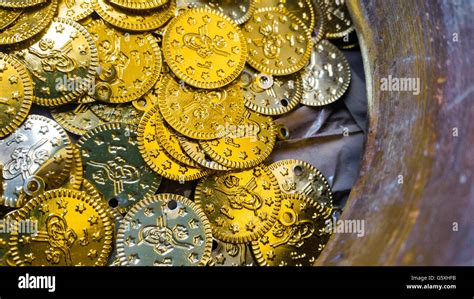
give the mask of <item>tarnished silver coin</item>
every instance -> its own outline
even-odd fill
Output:
[[[302,71],[303,85],[303,95],[301,101],[302,104],[312,106],[322,106],[332,103],[341,98],[348,88],[351,80],[351,71],[347,60],[343,53],[335,46],[326,40],[322,40],[318,44],[314,45],[310,61]]]
[[[94,113],[90,108],[90,104],[71,104],[69,105],[61,106],[51,110],[51,114],[54,119],[66,130],[74,134],[81,136],[90,130],[98,126],[107,123]]]
[[[72,159],[73,149],[70,141],[65,131],[54,121],[48,118],[37,115],[30,115],[24,123],[13,133],[4,139],[0,140],[0,162],[3,166],[4,193],[1,202],[5,205],[11,207],[20,207],[18,200],[23,191],[24,183],[37,172],[45,162],[53,158],[56,163],[63,163],[64,167],[63,166],[60,173],[53,172],[49,173],[49,177],[54,177],[60,182],[64,181],[70,170],[72,165]]]
[[[333,197],[331,189],[324,175],[316,168],[312,165],[304,161],[296,160],[282,160],[274,163],[267,167],[274,174],[277,180],[283,194],[303,194],[312,199],[325,206],[332,206],[333,202]]]
[[[148,167],[141,155],[138,148],[136,126],[119,123],[108,123],[97,127],[89,131],[79,139],[78,144],[82,152],[84,172],[84,178],[88,180],[99,192],[103,194],[110,207],[117,208],[120,212],[124,213],[133,205],[146,196],[154,194],[157,190],[161,181],[161,177]]]
[[[326,9],[326,37],[331,39],[336,38],[334,39],[341,38],[346,36],[355,30],[349,12],[347,8],[344,0],[324,0],[323,2]]]
[[[191,201],[183,196],[172,194],[160,194],[152,197],[148,197],[133,207],[126,216],[119,230],[117,243],[118,255],[123,266],[201,266],[206,265],[210,257],[212,246],[212,234],[210,224],[203,211]]]
[[[247,244],[238,244],[228,243],[215,239],[214,238],[212,248],[211,257],[208,263],[209,266],[251,266],[256,265],[250,249]]]
[[[240,77],[241,86],[244,94],[245,106],[250,109],[264,115],[281,115],[294,109],[300,102],[302,94],[302,80],[299,73],[286,76],[275,77],[271,75],[260,73],[250,67],[246,67]]]

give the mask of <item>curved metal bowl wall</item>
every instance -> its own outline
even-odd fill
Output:
[[[353,234],[337,234],[333,236],[318,260],[317,265],[474,265],[474,186],[473,182],[474,156],[474,110],[473,55],[474,41],[472,19],[474,12],[474,2],[469,0],[438,1],[434,0],[383,0],[365,1],[346,0],[359,37],[366,75],[370,125],[359,181],[353,189],[342,219],[365,219],[365,236],[360,238]],[[390,75],[394,78],[420,78],[420,95],[415,95],[411,92],[389,92],[380,90],[380,81]]]

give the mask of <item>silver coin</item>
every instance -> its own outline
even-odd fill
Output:
[[[57,177],[57,181],[64,181],[70,170],[72,165],[72,148],[71,143],[66,133],[57,123],[50,119],[39,115],[30,115],[24,123],[15,132],[4,139],[0,140],[0,163],[4,165],[2,174],[4,183],[4,191],[1,202],[5,205],[11,207],[20,207],[18,200],[20,196],[24,192],[23,187],[26,181],[38,171],[42,165],[51,159],[65,166],[61,168],[60,173],[49,173],[49,177]]]
[[[205,216],[203,211],[191,201],[183,196],[172,194],[160,194],[152,197],[148,197],[133,207],[126,216],[120,227],[117,240],[118,256],[123,266],[201,266],[206,265],[210,257],[212,242],[212,235],[210,223]]]
[[[286,76],[274,77],[270,75],[259,73],[250,67],[246,66],[240,78],[240,83],[244,94],[245,106],[250,109],[264,115],[281,115],[294,109],[299,104],[301,99],[303,86],[301,77],[299,73]]]
[[[303,86],[303,95],[301,101],[302,104],[312,106],[323,106],[334,102],[340,98],[346,92],[351,80],[351,71],[347,60],[342,52],[327,40],[323,40],[314,45],[310,61],[306,67],[302,70]]]

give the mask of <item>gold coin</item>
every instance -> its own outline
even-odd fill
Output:
[[[46,192],[27,203],[19,212],[19,220],[29,219],[37,222],[38,233],[31,235],[24,235],[20,237],[12,237],[11,245],[13,260],[20,266],[102,266],[106,263],[111,250],[113,227],[103,205],[89,196],[82,192],[63,189],[59,189]]]
[[[195,162],[184,152],[178,139],[178,135],[164,120],[161,114],[159,112],[155,119],[156,131],[157,139],[160,140],[160,144],[169,155],[179,162],[187,165],[192,167],[199,168],[199,165]]]
[[[47,2],[49,0],[0,0],[0,7],[17,8],[23,8],[28,7],[35,6],[39,4]]]
[[[84,19],[91,15],[93,11],[91,0],[59,0],[58,17],[67,18],[71,19],[75,21],[79,21]]]
[[[200,168],[193,167],[179,163],[164,150],[157,137],[156,130],[156,120],[159,116],[159,110],[155,107],[146,112],[142,119],[138,128],[138,143],[139,149],[146,163],[156,172],[162,176],[171,180],[180,181],[190,181],[198,179],[209,174],[211,171]]]
[[[221,12],[229,17],[233,20],[238,24],[242,24],[246,22],[251,17],[255,10],[255,0],[181,0],[177,2],[179,8],[208,8],[216,10]]]
[[[311,31],[313,31],[316,24],[314,6],[313,8],[312,0],[295,0],[291,1],[283,0],[256,0],[256,5],[257,9],[271,7],[277,7],[282,8],[287,11],[291,13],[303,21],[307,28]]]
[[[66,181],[61,188],[75,190],[80,190],[81,187],[83,182],[83,175],[84,171],[82,161],[82,157],[80,149],[75,145],[73,145],[73,161],[72,168],[70,172],[70,174]]]
[[[40,40],[28,48],[17,51],[15,54],[23,62],[30,72],[34,81],[35,91],[35,95],[34,102],[39,105],[46,106],[57,106],[71,102],[80,97],[88,90],[92,88],[94,75],[98,65],[97,50],[89,33],[81,25],[71,20],[62,18],[58,18],[53,20],[50,27],[41,38]]]
[[[101,20],[97,20],[88,25],[87,29],[91,34],[99,52],[99,76],[109,81],[111,95],[104,101],[112,103],[123,103],[133,101],[139,98],[149,91],[153,86],[158,78],[162,65],[161,52],[156,39],[150,33],[138,34],[132,34],[117,30],[107,25]]]
[[[195,202],[202,208],[206,215],[210,220],[214,237],[225,242],[236,243],[244,243],[256,240],[265,234],[273,225],[280,209],[280,204],[281,198],[280,189],[273,174],[264,165],[259,165],[253,169],[237,172],[227,172],[206,177],[200,180],[195,192]]]
[[[248,42],[249,52],[248,63],[257,70],[264,73],[281,76],[295,73],[304,67],[310,58],[312,47],[311,33],[301,20],[292,14],[283,9],[270,7],[266,8],[258,9],[253,16],[243,27],[243,33]]]
[[[33,100],[33,82],[26,68],[12,56],[6,55],[0,52],[0,138],[4,137],[17,129],[26,118],[30,110]]]
[[[218,88],[227,85],[239,76],[244,67],[248,55],[247,46],[241,31],[235,22],[220,12],[209,9],[200,8],[187,10],[180,14],[170,22],[163,38],[163,46],[164,56],[170,68],[176,76],[194,87],[210,89]]]
[[[242,118],[244,107],[244,101],[242,92],[240,86],[235,83],[220,89],[214,90],[196,89],[186,85],[178,83],[171,75],[163,79],[163,84],[159,93],[158,102],[159,107],[162,114],[167,123],[174,129],[185,136],[197,139],[207,140],[221,137],[225,132],[225,128],[230,125],[238,123]]]
[[[244,120],[236,126],[227,128],[227,136],[219,139],[204,141],[200,141],[201,148],[215,161],[227,167],[234,168],[249,168],[259,164],[265,160],[271,153],[274,147],[276,140],[276,127],[271,117],[261,115],[250,110],[246,110]]]
[[[58,0],[52,0],[38,6],[24,9],[23,12],[14,23],[0,32],[0,45],[17,43],[29,39],[42,31],[50,24],[56,13],[58,5]]]
[[[173,15],[176,8],[176,4],[175,0],[171,0],[166,4],[157,9],[137,12],[137,14],[133,14],[128,10],[124,10],[112,5],[107,0],[92,0],[92,2],[94,9],[99,15],[102,18],[107,22],[119,28],[131,31],[148,31],[156,29],[164,25]]]
[[[22,8],[17,8],[19,9],[10,8],[6,9],[0,7],[0,30],[2,30],[7,27],[15,21],[22,14],[23,10]]]
[[[326,34],[326,38],[332,39],[336,39],[341,38],[348,35],[355,30],[351,18],[344,1],[324,0],[323,1],[326,8],[326,27],[327,31]]]
[[[311,198],[324,206],[332,206],[333,202],[333,195],[327,180],[321,172],[314,166],[304,161],[288,159],[275,162],[268,166],[269,170],[275,175],[283,194],[302,194]]]
[[[100,117],[106,122],[120,122],[128,124],[138,124],[140,120],[144,113],[134,108],[134,107],[131,103],[115,104],[106,104],[97,102],[89,105],[93,113]]]
[[[81,136],[85,134],[90,130],[96,127],[105,123],[107,123],[90,110],[90,104],[72,104],[58,107],[51,111],[52,117],[66,130],[74,134]]]
[[[302,81],[300,73],[284,76],[274,77],[270,75],[259,73],[247,66],[240,77],[240,84],[244,93],[245,103],[246,107],[261,114],[268,115],[282,115],[294,109],[300,102],[302,94]]]
[[[174,0],[110,0],[111,3],[116,5],[117,6],[127,9],[136,10],[144,10],[155,9],[169,2],[170,1],[176,1]]]
[[[181,135],[178,138],[178,139],[183,150],[190,158],[203,167],[214,170],[221,171],[226,171],[231,169],[224,166],[211,159],[205,152],[200,145],[198,141],[193,139],[187,138]]]
[[[330,221],[332,212],[331,208],[323,206],[310,198],[300,194],[282,195],[281,208],[277,220],[273,227],[263,236],[257,241],[252,242],[252,250],[257,261],[262,266],[312,266],[324,248],[332,233],[326,231],[327,221]]]

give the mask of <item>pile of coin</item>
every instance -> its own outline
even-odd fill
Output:
[[[339,48],[355,47],[353,27],[343,1],[223,0],[0,0],[0,192],[1,196],[0,265],[35,266],[121,265],[125,266],[196,265],[313,265],[331,235],[325,225],[333,216],[332,193],[327,181],[315,167],[303,161],[289,160],[266,163],[278,140],[288,138],[273,119],[295,109],[298,105],[323,106],[339,100],[350,84],[350,67]],[[168,180],[181,182],[195,181],[194,197],[156,192]],[[42,107],[43,115],[30,113],[32,107]]]

